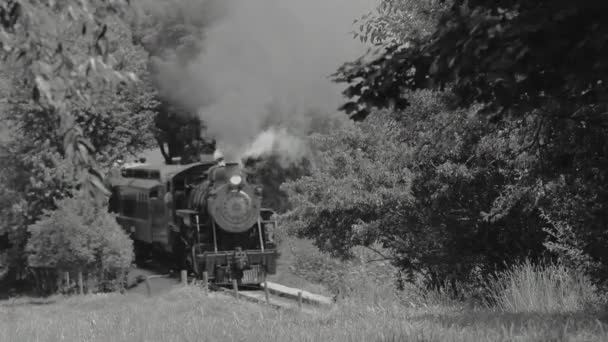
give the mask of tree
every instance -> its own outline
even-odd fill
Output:
[[[121,82],[130,82],[136,79],[133,73],[116,71],[117,60],[113,57],[116,46],[108,37],[107,33],[117,24],[130,17],[121,1],[97,2],[82,1],[77,4],[63,1],[54,2],[22,1],[9,0],[0,5],[1,29],[0,35],[1,55],[2,59],[16,64],[19,68],[24,85],[29,89],[33,101],[53,115],[56,123],[53,127],[63,139],[63,147],[59,153],[70,159],[79,172],[83,174],[82,184],[92,191],[107,191],[103,186],[102,177],[96,167],[94,160],[89,157],[94,151],[86,134],[73,115],[74,110],[77,106],[88,103],[95,92],[106,87],[110,88]]]
[[[606,67],[602,62],[589,63],[589,55],[600,61],[604,55],[603,33],[606,28],[599,10],[606,8],[602,1],[586,0],[581,3],[547,0],[532,3],[508,0],[502,1],[480,1],[468,2],[473,8],[462,5],[462,1],[456,1],[451,10],[445,13],[432,36],[425,38],[413,37],[388,47],[385,53],[372,63],[365,63],[361,60],[345,64],[338,73],[340,80],[349,82],[357,77],[368,74],[373,76],[349,87],[349,96],[362,95],[359,104],[377,104],[385,107],[392,99],[398,109],[407,106],[400,93],[393,93],[399,86],[409,89],[451,86],[452,91],[459,96],[462,106],[475,102],[491,103],[493,108],[518,109],[521,113],[533,108],[551,105],[553,101],[570,104],[565,110],[573,114],[572,108],[593,103],[600,99],[605,86],[599,81]],[[364,84],[375,85],[373,89],[360,90]],[[372,74],[372,69],[379,70],[378,74]],[[547,58],[551,56],[563,56],[563,58]],[[388,74],[400,77],[387,78]],[[542,36],[543,44],[538,44]]]
[[[28,231],[31,235],[27,243],[26,250],[29,267],[44,267],[51,268],[61,271],[87,271],[90,276],[95,276],[100,284],[108,280],[115,278],[129,268],[133,260],[132,241],[117,222],[114,216],[108,212],[104,204],[91,202],[90,198],[78,195],[58,201],[56,211],[45,211],[44,215],[35,223],[28,227]]]
[[[158,92],[154,132],[156,141],[167,164],[171,164],[174,157],[181,157],[181,163],[196,161],[201,153],[212,153],[216,145],[213,141],[203,136],[205,125],[196,114],[201,104],[198,98],[175,97],[175,89],[184,86],[179,69],[202,52],[204,40],[204,31],[216,17],[216,11],[210,7],[214,2],[191,0],[174,0],[151,4],[142,10],[139,20],[133,28],[136,38],[150,55],[148,71],[152,76],[151,80]]]
[[[198,161],[201,153],[212,153],[215,149],[215,142],[209,139],[205,139],[202,135],[204,128],[203,124],[197,116],[189,114],[184,110],[180,110],[177,106],[172,106],[166,101],[162,101],[160,106],[158,107],[154,122],[154,135],[166,164],[173,164],[173,157],[180,157],[181,163],[189,163]]]
[[[401,149],[388,131],[386,135],[376,135],[377,129],[390,130],[385,124],[346,125],[330,134],[315,135],[312,139],[313,148],[319,152],[311,164],[309,174],[286,183],[281,188],[288,193],[291,209],[285,216],[286,221],[297,234],[314,239],[321,249],[330,252],[335,256],[348,257],[352,246],[359,245],[369,246],[380,239],[390,238],[391,233],[377,229],[382,217],[391,211],[408,206],[411,199],[411,175],[407,169],[403,169],[405,154],[401,154]]]
[[[66,12],[68,4],[64,3],[48,5],[36,3],[9,1],[2,10],[12,9],[11,15],[5,13],[13,22],[3,23],[5,32],[2,72],[3,79],[8,82],[8,89],[3,89],[3,97],[8,99],[2,119],[13,133],[4,144],[5,152],[0,172],[7,195],[0,203],[3,217],[0,227],[0,236],[7,237],[11,247],[10,266],[18,273],[24,270],[27,261],[23,252],[28,238],[27,227],[37,221],[45,210],[54,210],[56,201],[70,196],[74,189],[88,189],[91,194],[100,195],[104,187],[99,178],[115,158],[122,154],[136,153],[152,144],[153,110],[156,106],[153,89],[146,81],[146,52],[134,44],[127,24],[106,5],[89,6],[85,1]],[[139,87],[131,87],[124,75],[136,71],[144,80]],[[89,35],[98,23],[100,30],[94,34],[94,51],[89,49]],[[93,17],[106,22],[89,23],[88,11],[93,11]]]
[[[287,164],[281,159],[284,157],[276,153],[268,153],[260,156],[247,158],[243,161],[248,174],[248,182],[261,185],[263,190],[262,195],[262,206],[271,209],[280,214],[284,213],[290,209],[289,195],[280,188],[286,182],[292,181],[306,175],[309,175],[310,161],[307,157]]]
[[[380,56],[370,61],[362,59],[343,65],[336,74],[336,80],[350,84],[344,93],[353,100],[342,107],[355,121],[364,119],[377,108],[391,108],[398,111],[412,105],[411,90],[428,89],[449,91],[454,96],[450,104],[454,108],[466,108],[477,103],[482,107],[471,116],[480,122],[470,158],[465,164],[492,170],[499,177],[487,183],[490,188],[480,188],[474,193],[494,203],[491,209],[478,212],[483,221],[513,229],[508,218],[520,217],[528,222],[522,222],[528,231],[546,228],[552,232],[549,242],[574,251],[574,255],[584,254],[591,257],[585,266],[594,270],[599,279],[605,279],[608,257],[606,250],[600,247],[606,244],[606,223],[608,219],[607,175],[608,160],[606,83],[608,44],[604,37],[608,34],[608,25],[601,14],[607,9],[605,2],[589,0],[575,2],[548,0],[530,2],[514,0],[476,1],[458,1],[442,15],[432,35],[412,38],[388,46]]]
[[[382,46],[388,44],[401,44],[412,38],[419,38],[428,36],[433,32],[442,13],[449,8],[450,1],[440,0],[384,0],[379,3],[375,10],[354,21],[359,25],[358,29],[355,33],[355,38],[359,39],[363,42],[369,42],[375,45]]]
[[[354,246],[373,248],[379,243],[387,252],[380,253],[413,280],[415,275],[425,275],[427,286],[442,287],[446,280],[475,281],[477,275],[489,274],[512,262],[528,257],[537,257],[543,254],[542,242],[545,236],[534,208],[522,206],[511,213],[500,213],[500,219],[488,219],[494,203],[505,183],[513,174],[504,166],[511,162],[509,151],[510,137],[505,134],[493,135],[490,129],[475,114],[477,109],[455,110],[449,108],[450,95],[421,90],[408,96],[412,104],[407,110],[396,112],[376,112],[364,122],[346,126],[338,130],[315,137],[314,147],[322,152],[313,160],[311,176],[286,183],[283,187],[294,209],[285,216],[286,224],[301,236],[313,239],[322,250],[347,258]],[[487,162],[490,156],[495,162]]]

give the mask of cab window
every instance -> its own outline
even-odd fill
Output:
[[[129,217],[134,217],[136,212],[137,202],[136,198],[134,194],[125,194],[122,198],[121,200],[122,214]]]
[[[141,219],[145,219],[148,218],[149,213],[148,200],[148,195],[145,193],[139,193],[137,196],[137,208],[136,217]]]

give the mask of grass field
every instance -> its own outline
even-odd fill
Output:
[[[63,299],[59,297],[37,302],[25,299],[1,302],[0,307],[0,341],[12,342],[33,341],[233,341],[608,341],[607,326],[594,315],[582,313],[525,313],[515,314],[489,310],[469,310],[456,306],[407,307],[395,302],[364,304],[355,300],[342,303],[330,311],[306,314],[295,311],[280,311],[248,302],[237,302],[234,298],[211,294],[208,298],[197,288],[178,288],[159,297],[148,298],[138,295],[95,295]]]
[[[490,284],[496,300],[494,308],[467,305],[442,299],[440,295],[412,301],[413,294],[398,294],[389,282],[376,282],[374,286],[363,286],[373,282],[361,275],[358,282],[353,282],[354,291],[342,299],[331,309],[320,309],[312,314],[276,309],[235,299],[219,293],[205,295],[199,288],[179,286],[151,298],[135,293],[76,296],[68,298],[59,296],[46,299],[22,298],[0,301],[0,342],[33,341],[163,341],[378,341],[608,341],[608,316],[602,313],[601,301],[592,285],[584,278],[558,265],[539,267],[525,263]],[[317,288],[323,290],[323,286],[313,284],[288,272],[293,258],[302,257],[311,252],[311,246],[300,242],[292,249],[292,255],[283,260],[277,278],[305,288]]]
[[[218,293],[206,295],[198,288],[177,286],[156,296],[149,298],[137,293],[76,296],[68,298],[59,296],[46,299],[22,298],[0,301],[0,342],[41,341],[143,341],[158,342],[186,341],[474,341],[608,341],[608,318],[598,303],[604,302],[588,279],[559,265],[536,266],[523,264],[488,284],[496,301],[491,308],[450,301],[438,294],[422,297],[417,293],[397,293],[390,281],[378,280],[376,274],[352,267],[347,278],[352,290],[331,309],[320,309],[312,314],[283,310],[243,301]],[[315,284],[290,271],[298,258],[309,258],[314,262],[315,249],[308,242],[300,241],[283,250],[284,256],[279,266],[279,273],[272,279],[284,284],[318,292],[329,292],[326,286]]]
[[[277,262],[277,271],[275,275],[268,277],[268,280],[288,286],[305,290],[314,293],[331,296],[331,292],[324,286],[310,281],[294,273],[290,268],[296,264],[296,259],[301,257],[310,255],[317,251],[310,241],[299,239],[290,239],[279,245],[280,256]]]

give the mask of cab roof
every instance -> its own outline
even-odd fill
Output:
[[[163,164],[159,165],[147,164],[140,164],[128,166],[123,168],[122,172],[123,177],[130,178],[150,179],[164,182],[165,181],[184,171],[200,165],[212,165],[215,163],[202,163],[199,162],[195,163],[180,165],[169,165]]]
[[[115,178],[111,180],[112,186],[114,186],[143,189],[144,190],[149,190],[153,188],[163,184],[163,183],[157,180],[144,179],[132,178],[127,178],[121,177],[119,178]]]
[[[140,163],[124,166],[121,170],[109,175],[109,179],[111,186],[116,186],[133,187],[147,189],[163,184],[182,172],[189,170],[196,167],[204,166],[211,167],[216,163],[207,161],[181,165],[152,164]]]

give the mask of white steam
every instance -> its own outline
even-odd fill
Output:
[[[184,64],[166,60],[162,70],[167,76],[163,88],[184,104],[197,106],[199,115],[207,127],[205,134],[214,137],[227,159],[239,159],[244,156],[258,156],[270,151],[288,155],[296,159],[302,157],[306,147],[301,138],[310,127],[303,127],[301,117],[312,111],[328,116],[335,113],[342,100],[341,94],[342,86],[331,83],[329,77],[342,63],[357,58],[366,48],[352,38],[353,20],[372,9],[377,0],[207,0],[223,11],[221,17],[205,29],[202,45],[204,51]]]
[[[304,157],[307,152],[307,147],[305,141],[301,138],[289,133],[286,128],[282,127],[280,128],[272,127],[257,135],[255,139],[243,153],[243,157],[252,157],[254,158],[262,156],[267,153],[272,153],[288,157],[293,160],[298,160]]]

